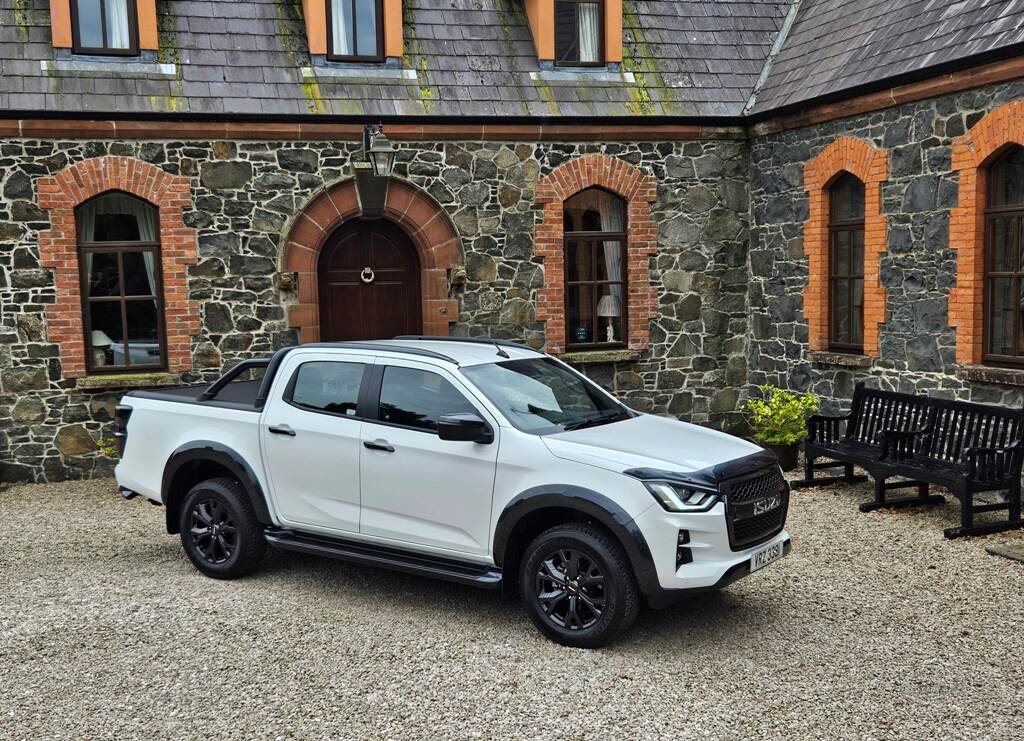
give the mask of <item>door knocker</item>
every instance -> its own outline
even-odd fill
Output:
[[[375,275],[371,267],[364,267],[361,273],[360,277],[363,282],[367,284],[371,283],[375,280]]]

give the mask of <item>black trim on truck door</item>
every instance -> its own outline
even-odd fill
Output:
[[[226,470],[243,485],[259,522],[268,526],[273,525],[264,492],[253,469],[241,455],[227,446],[213,441],[197,440],[183,445],[174,451],[165,465],[161,485],[161,500],[166,505],[167,531],[175,534],[178,530],[178,508],[187,493],[183,484],[188,483],[188,488],[209,476],[202,476],[203,464],[212,464]]]
[[[516,526],[527,516],[542,509],[568,509],[577,511],[608,528],[622,544],[629,558],[640,589],[645,594],[656,593],[660,588],[656,569],[650,549],[640,529],[627,512],[611,499],[595,491],[570,484],[553,484],[528,489],[517,495],[505,508],[499,518],[494,532],[493,549],[495,564],[502,566]]]

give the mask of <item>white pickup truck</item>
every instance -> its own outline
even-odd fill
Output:
[[[269,359],[244,361],[211,386],[128,392],[117,409],[118,439],[123,457],[115,472],[123,497],[141,496],[165,506],[168,533],[179,533],[186,552],[199,571],[216,578],[237,578],[258,568],[267,545],[400,570],[518,594],[535,625],[555,642],[584,647],[604,646],[632,624],[643,599],[657,608],[694,592],[720,588],[789,553],[790,539],[784,529],[790,490],[773,455],[736,437],[678,421],[635,412],[559,360],[517,344],[502,341],[409,337],[386,341],[314,344],[282,349]]]

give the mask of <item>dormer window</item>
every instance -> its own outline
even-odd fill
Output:
[[[138,17],[135,0],[72,0],[70,5],[71,9],[73,44],[73,52],[82,54],[133,56],[139,54],[138,27]]]
[[[604,64],[603,40],[604,36],[604,15],[603,0],[554,0],[554,40],[555,64],[567,66],[598,66]]]
[[[328,47],[327,58],[334,61],[382,61],[384,57],[383,9],[381,0],[327,0]]]

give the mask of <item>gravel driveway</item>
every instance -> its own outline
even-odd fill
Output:
[[[855,503],[869,497],[865,486],[795,492],[789,524],[795,547],[791,557],[726,590],[671,609],[643,614],[632,633],[610,648],[591,652],[560,647],[539,637],[517,605],[505,604],[496,594],[343,563],[271,552],[265,572],[238,582],[218,582],[202,577],[187,562],[177,539],[163,533],[163,511],[140,500],[121,502],[110,480],[12,488],[0,494],[0,737],[7,738],[477,738],[628,739],[651,738],[1019,738],[1024,714],[1024,565],[984,553],[985,542],[1021,539],[1021,533],[952,542],[943,541],[941,527],[956,523],[956,509],[860,514]]]

